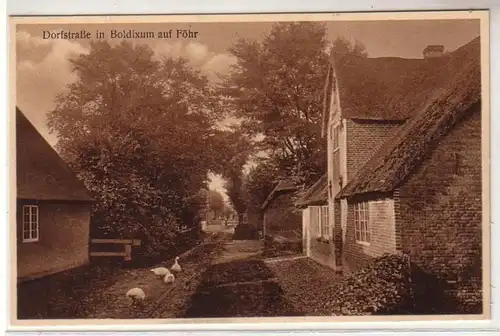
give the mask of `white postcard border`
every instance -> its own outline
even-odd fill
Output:
[[[364,330],[368,329],[372,330],[397,329],[401,331],[405,329],[423,328],[427,329],[444,328],[448,330],[452,329],[457,330],[457,328],[478,329],[498,328],[498,309],[492,308],[491,313],[492,317],[492,321],[432,321],[418,322],[414,321],[408,322],[343,322],[325,323],[317,322],[281,325],[277,324],[259,323],[258,325],[242,323],[240,324],[216,324],[200,325],[198,321],[196,324],[170,325],[157,325],[157,323],[150,325],[126,325],[127,330],[226,330],[252,330],[303,329],[332,328],[339,329]],[[491,96],[491,118],[490,122],[491,126],[491,170],[493,174],[491,176],[491,221],[494,222],[499,216],[498,211],[495,205],[499,204],[497,192],[498,188],[498,178],[496,178],[494,173],[498,168],[497,153],[498,146],[495,135],[500,133],[500,129],[497,114],[493,112],[499,110],[499,100],[493,93]],[[38,2],[39,8],[35,10],[36,5],[33,0],[28,6],[29,10],[27,14],[42,14],[40,10],[45,10],[49,9],[52,15],[55,11],[59,14],[65,14],[78,12],[83,13],[76,8],[84,5],[88,11],[97,5],[100,12],[112,14],[112,11],[106,10],[111,2],[101,0],[99,1],[90,1],[79,5],[74,2],[67,1],[59,3],[55,2],[50,6],[46,6],[42,9],[43,2]],[[490,78],[491,86],[491,92],[500,92],[498,84],[499,72],[497,61],[499,55],[494,54],[494,50],[499,50],[498,44],[499,11],[490,11],[491,29],[490,39],[491,47],[491,74]],[[62,331],[79,330],[121,330],[112,325],[103,326],[94,325],[82,327],[77,326],[73,327],[69,326],[46,326],[42,328],[38,327],[34,329],[39,331],[44,330],[58,330]],[[494,1],[476,1],[472,6],[472,1],[456,1],[447,5],[442,3],[437,6],[425,6],[426,1],[419,1],[417,6],[413,6],[412,10],[424,5],[425,9],[444,9],[450,5],[454,5],[454,9],[465,8],[459,4],[471,3],[467,7],[476,7],[477,4],[483,8],[488,7],[480,4],[490,3],[490,8]],[[395,1],[380,1],[377,6],[363,7],[364,10],[374,10],[391,9],[386,7],[388,3],[393,3],[393,8],[404,9]],[[498,271],[494,262],[491,269],[492,279],[492,301],[499,296],[495,290],[498,280],[494,276]],[[136,8],[135,13],[142,12],[132,5],[133,1],[123,1],[120,6],[114,5],[114,9],[122,8],[122,13],[126,12],[130,13],[132,8]],[[9,4],[9,12],[13,14],[20,14],[20,6],[24,3],[30,3],[30,1],[16,1],[15,6],[13,0]],[[193,1],[188,1],[178,5],[179,9],[169,10],[178,13],[182,12],[186,13],[189,5],[193,6]],[[287,4],[286,11],[300,11],[298,1],[293,1]],[[492,256],[492,260],[498,260],[499,248],[495,244],[491,244]],[[495,230],[495,225],[491,225],[491,235],[492,241],[498,241],[498,230]],[[5,165],[2,165],[1,169],[5,169],[3,176],[8,179],[4,181],[4,185],[9,185],[8,171]],[[145,12],[165,12],[165,10],[158,9],[149,4],[150,6]],[[315,10],[314,4],[319,2],[308,1],[307,6],[308,11]],[[4,118],[5,123],[1,124],[6,132],[3,133],[8,135],[8,119]],[[351,5],[351,10],[358,10],[359,3],[363,3],[363,1],[359,1]],[[27,327],[16,327],[9,330],[33,330],[33,328]],[[329,10],[347,10],[340,6],[335,6],[335,8],[330,4]],[[252,7],[248,1],[245,7],[240,7],[240,11],[252,12],[252,10],[245,10],[248,6]],[[216,6],[208,11],[211,12],[223,12],[217,9],[217,5],[212,2],[212,6]],[[199,3],[196,12],[208,12],[207,10],[200,9]],[[257,4],[264,4],[254,0],[254,12]],[[328,1],[324,1],[321,8],[327,6]],[[5,202],[1,202],[6,208],[6,213],[8,209]],[[8,263],[9,257],[7,252],[5,255]],[[59,12],[53,10],[60,6]],[[227,2],[219,1],[224,4],[228,6]],[[1,229],[5,229],[7,225],[3,225]],[[6,164],[8,161],[8,155],[6,155]],[[4,237],[9,237],[6,231]],[[8,312],[8,307],[3,311]],[[282,12],[286,8],[281,8]],[[145,9],[141,10],[144,14]],[[257,11],[266,11],[262,9]],[[115,11],[114,14],[120,13]],[[231,6],[223,8],[231,8]]]

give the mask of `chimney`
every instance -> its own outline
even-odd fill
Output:
[[[444,46],[442,45],[428,45],[423,51],[423,55],[424,59],[433,58],[437,58],[442,56],[444,51]]]

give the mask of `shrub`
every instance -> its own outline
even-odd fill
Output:
[[[266,235],[264,238],[264,257],[274,257],[290,255],[298,254],[302,254],[302,241],[278,241],[270,235]]]
[[[235,228],[234,234],[233,237],[234,240],[258,240],[260,237],[259,232],[257,228],[249,225],[243,224],[238,224]]]
[[[178,222],[173,216],[169,216],[162,220],[156,218],[152,221],[144,232],[145,237],[144,252],[147,256],[153,256],[167,252],[170,249],[175,246],[175,238],[178,233]]]
[[[466,289],[462,284],[453,289],[443,280],[429,273],[412,263],[404,256],[386,254],[374,260],[369,264],[338,282],[333,288],[329,296],[333,298],[328,304],[333,315],[401,315],[416,314],[420,315],[429,314],[476,314],[481,313],[481,291],[473,288]]]
[[[393,255],[386,255],[377,258],[371,263],[340,281],[333,289],[334,293],[329,296],[334,298],[330,303],[333,315],[361,315],[384,314],[395,314],[406,309],[412,304],[412,288],[410,276],[410,265],[405,257]]]

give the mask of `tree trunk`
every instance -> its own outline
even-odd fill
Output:
[[[238,213],[238,225],[242,225],[245,224],[244,221],[244,213]]]

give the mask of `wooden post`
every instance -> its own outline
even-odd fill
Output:
[[[126,253],[125,257],[125,261],[130,261],[132,258],[131,253],[132,249],[132,245],[128,244],[126,244],[125,247],[125,253]]]

